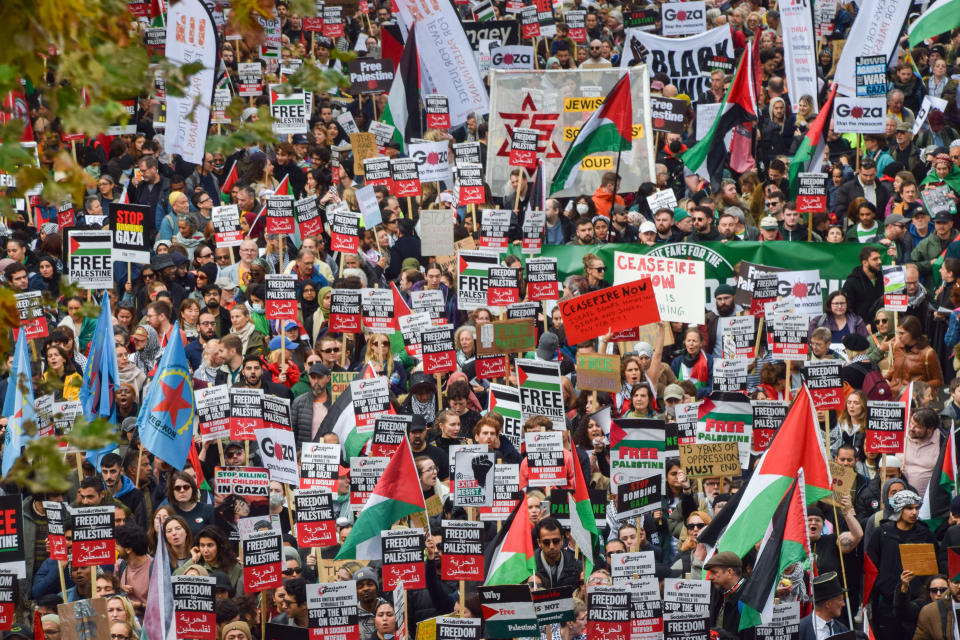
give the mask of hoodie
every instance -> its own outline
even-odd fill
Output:
[[[126,506],[131,512],[136,522],[141,526],[147,528],[147,514],[146,505],[142,493],[137,490],[132,480],[125,475],[119,475],[121,482],[119,489],[113,494],[113,498]]]

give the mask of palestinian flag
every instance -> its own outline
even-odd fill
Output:
[[[795,199],[799,188],[798,173],[805,171],[819,171],[821,162],[826,149],[824,131],[828,120],[832,112],[832,104],[838,85],[834,83],[828,97],[800,144],[789,165],[790,198]]]
[[[416,29],[414,26],[410,31],[392,83],[387,102],[381,118],[382,122],[395,126],[393,138],[400,146],[402,151],[405,147],[405,140],[419,135],[419,127],[409,126],[419,122],[419,97],[421,86],[418,51],[416,41]]]
[[[391,288],[393,295],[393,304],[394,314],[392,320],[392,326],[393,330],[389,335],[391,346],[391,352],[395,355],[405,353],[413,357],[415,349],[407,349],[404,343],[397,319],[400,317],[410,315],[411,311],[397,288],[396,283],[391,282]]]
[[[944,178],[940,178],[936,172],[935,168],[931,168],[928,173],[921,182],[921,187],[930,184],[934,185],[945,184],[951,188],[955,192],[960,192],[960,170],[955,165],[951,164],[951,169],[949,174]],[[932,216],[935,212],[931,211],[930,213]]]
[[[599,108],[583,125],[567,151],[554,177],[549,189],[550,194],[572,187],[575,182],[582,161],[588,156],[595,153],[631,151],[632,147],[632,103],[630,75],[626,72],[613,88]]]
[[[746,51],[738,65],[733,81],[724,97],[718,114],[705,137],[681,155],[682,162],[694,172],[705,175],[701,170],[705,166],[707,175],[719,179],[727,153],[726,145],[722,143],[727,133],[740,124],[757,120],[758,114],[753,68],[753,57]]]
[[[225,194],[229,195],[232,188],[238,181],[238,174],[237,163],[235,159],[221,187],[221,192]]]
[[[188,453],[188,460],[195,472],[198,487],[202,490],[211,491],[212,489],[206,479],[202,470],[202,466],[195,447],[191,446]]]
[[[589,577],[594,567],[595,550],[598,546],[600,540],[587,483],[584,477],[580,464],[575,462],[573,465],[575,474],[575,486],[573,491],[568,493],[571,536],[584,556],[584,575]]]
[[[801,469],[777,507],[759,548],[754,569],[739,599],[741,606],[739,630],[772,623],[776,587],[784,570],[798,562],[802,562],[811,556],[807,527],[804,491],[803,470]]]
[[[916,47],[926,39],[935,37],[960,26],[960,3],[955,0],[939,0],[930,6],[910,26],[907,32],[910,48]]]
[[[427,511],[419,481],[419,477],[407,439],[403,438],[366,503],[360,512],[352,529],[337,555],[336,560],[352,559],[369,560],[381,560],[381,531],[389,529],[395,522],[414,514]],[[345,391],[340,398],[349,394]]]
[[[812,399],[805,385],[799,391],[786,417],[758,462],[747,484],[735,496],[737,503],[734,511],[732,501],[721,512],[721,517],[733,510],[722,533],[717,532],[720,525],[715,521],[704,530],[698,540],[706,533],[705,544],[716,538],[716,551],[733,551],[743,558],[764,535],[757,523],[769,522],[798,472],[802,469],[805,475],[805,502],[810,504],[831,495],[832,478]]]
[[[512,387],[495,383],[491,383],[489,387],[489,404],[487,413],[495,412],[503,418],[502,436],[509,438],[514,445],[519,449],[522,442],[521,436],[522,428],[522,418],[519,391]]]
[[[484,586],[494,586],[508,584],[519,584],[525,582],[536,570],[534,555],[532,532],[528,511],[526,493],[522,498],[491,545],[492,553],[486,564],[488,571]]]
[[[342,455],[347,464],[354,457],[361,453],[372,433],[360,433],[357,427],[351,388],[348,384],[345,389],[331,406],[319,429],[320,433],[332,432],[337,435],[343,451]]]
[[[956,460],[954,444],[954,434],[951,429],[941,450],[932,475],[923,497],[918,517],[925,522],[931,530],[935,531],[950,513],[950,504],[956,488]]]
[[[289,196],[293,195],[289,182],[289,175],[285,175],[279,183],[277,188],[272,195],[277,196]]]

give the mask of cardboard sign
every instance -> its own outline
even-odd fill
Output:
[[[737,443],[733,442],[719,442],[715,443],[691,444],[679,444],[679,457],[686,474],[689,478],[710,477],[738,477],[741,472],[740,461]]]
[[[263,390],[259,388],[252,388],[230,387],[229,392],[231,410],[230,415],[230,440],[255,440],[255,432],[263,426]]]
[[[330,225],[331,237],[330,249],[337,252],[350,253],[357,253],[359,249],[359,239],[360,215],[349,211],[340,211],[333,213],[328,213]]]
[[[463,507],[492,507],[494,499],[494,478],[495,454],[489,451],[483,452],[475,452],[467,450],[457,452],[455,456],[455,464],[451,469],[451,491],[454,496],[454,506]]]
[[[350,95],[375,94],[389,92],[394,78],[394,62],[387,59],[359,58],[347,62],[347,76],[351,82]]]
[[[588,618],[586,631],[589,638],[628,638],[630,633],[631,595],[629,591],[622,587],[588,585]]]
[[[479,509],[480,521],[507,520],[520,500],[522,495],[519,485],[519,464],[496,464],[494,471],[494,496],[493,507]]]
[[[491,323],[482,323],[477,327],[478,331],[476,346],[478,355],[487,356],[495,356],[507,353],[523,353],[536,349],[536,339],[537,333],[535,323],[530,319],[517,319],[515,320],[497,320]]]
[[[424,373],[431,375],[451,372],[457,370],[457,365],[452,326],[446,325],[425,330],[421,334],[421,350],[423,358],[423,367]]]
[[[620,392],[622,388],[620,380],[620,357],[615,355],[589,354],[578,354],[576,366],[577,380],[577,387],[582,390],[589,390],[602,391],[616,394]]]
[[[113,234],[114,260],[147,265],[150,261],[150,251],[145,249],[149,235],[154,230],[154,214],[147,205],[115,203],[109,203],[109,227]]]
[[[509,161],[509,166],[516,166],[531,169],[535,168],[537,164],[537,153],[539,142],[538,143],[540,131],[534,129],[514,128],[512,134]]]
[[[551,419],[554,429],[565,429],[566,425],[559,362],[549,362],[538,360],[521,358],[516,360],[522,419],[524,423],[531,417],[535,415],[545,416]]]
[[[685,118],[687,109],[687,101],[673,98],[667,98],[651,94],[650,99],[651,118],[652,128],[656,131],[662,131],[670,133],[682,134],[686,128]],[[672,189],[665,189],[664,191],[672,194]]]
[[[441,559],[441,580],[461,580],[482,582],[484,578],[483,535],[483,524],[478,522],[455,520],[442,520],[442,526],[441,531],[443,543]]]
[[[394,158],[390,160],[391,178],[393,185],[393,192],[395,196],[399,198],[412,197],[419,197],[421,194],[421,188],[418,165],[416,158],[408,157],[406,158]]]
[[[451,127],[449,105],[447,96],[436,94],[423,95],[427,129],[436,129],[447,130]]]
[[[296,528],[296,533],[298,544],[301,548],[310,548],[330,546],[337,543],[337,534],[332,506],[333,494],[326,490],[319,489],[315,490],[298,490],[294,492],[294,501],[297,521]]]
[[[840,411],[844,408],[844,402],[843,383],[840,372],[844,361],[838,360],[820,360],[804,362],[804,377],[816,410],[821,411],[833,410]]]
[[[483,209],[480,224],[480,237],[478,243],[478,248],[483,251],[503,252],[507,249],[511,215],[510,210]]]
[[[827,208],[826,182],[827,176],[823,173],[811,173],[803,172],[799,174],[800,182],[796,201],[797,211],[803,213],[826,212]]]
[[[115,547],[114,520],[115,510],[113,506],[98,506],[73,508],[73,526],[72,563],[73,567],[87,567],[112,564],[115,560]],[[11,505],[9,498],[14,498],[19,505],[20,501],[17,496],[4,496],[7,507]],[[22,506],[17,521],[18,531],[22,531]],[[18,546],[23,547],[22,535]]]
[[[383,566],[382,572],[384,589],[392,590],[398,585],[402,584],[405,590],[425,588],[425,567],[423,557],[423,552],[425,545],[425,532],[421,529],[400,529],[396,530],[382,530],[381,535],[381,546]]]
[[[312,638],[336,638],[340,640],[360,640],[358,606],[355,580],[307,584],[308,624]]]
[[[559,303],[568,344],[575,344],[603,335],[609,331],[617,331],[660,321],[661,317],[657,305],[653,284],[650,278],[644,278],[632,282],[618,285],[579,296]]]
[[[921,576],[936,575],[939,571],[935,549],[933,543],[921,543],[917,544],[900,544],[899,547],[901,562],[904,571],[911,571],[917,576]]]
[[[273,234],[295,234],[294,200],[293,196],[274,195],[266,198],[266,233]]]
[[[267,320],[297,320],[297,293],[296,288],[297,276],[293,274],[267,274],[265,280],[266,288],[265,313]],[[295,348],[288,342],[285,347],[289,349]]]
[[[487,298],[489,306],[504,306],[516,303],[520,301],[519,288],[519,269],[512,267],[504,267],[498,266],[489,268],[488,275]]]
[[[349,386],[352,381],[359,375],[358,372],[349,372],[331,371],[331,380],[328,388],[331,395],[331,402],[335,401]]]
[[[244,237],[243,232],[240,226],[239,215],[239,208],[234,204],[212,208],[211,217],[215,231],[215,240],[217,247],[233,247],[240,246]]]
[[[86,290],[112,289],[114,285],[113,278],[113,232],[106,231],[82,230],[69,228],[65,230],[64,246],[66,251],[66,271],[69,281]]]
[[[457,183],[459,190],[459,194],[458,203],[461,205],[476,204],[483,204],[486,200],[486,195],[484,185],[483,166],[478,163],[476,164],[461,164],[457,165]]]
[[[331,492],[336,492],[339,469],[340,451],[340,445],[336,444],[308,442],[303,442],[301,446],[300,471],[300,489],[324,489]]]
[[[448,208],[438,210],[422,210],[420,214],[420,224],[421,256],[440,256],[453,253],[455,248],[453,243],[455,219]]]
[[[562,433],[558,431],[548,431],[546,432],[533,432],[525,433],[525,440],[529,472],[528,481],[529,486],[563,486],[567,485],[566,470],[564,462]]]
[[[378,156],[371,158],[366,158],[363,160],[364,170],[364,181],[367,186],[385,186],[389,188],[391,185],[390,162],[390,158]]]
[[[323,233],[323,220],[316,195],[311,195],[296,201],[294,205],[294,210],[297,223],[301,238],[313,237]]]
[[[179,637],[203,640],[215,640],[217,636],[216,616],[214,610],[214,589],[217,579],[213,577],[190,575],[180,575],[171,577],[175,626]]]
[[[832,496],[823,499],[825,503],[840,507],[843,497],[850,496],[856,484],[857,474],[855,468],[846,466],[832,461],[829,462],[832,480]]]
[[[869,453],[892,454],[903,453],[906,424],[906,408],[904,403],[895,401],[877,401],[867,400],[867,413],[866,434],[864,444],[864,450]]]
[[[539,632],[536,615],[532,600],[530,588],[524,585],[506,585],[478,588],[483,616],[485,623],[486,637],[492,640],[511,639],[521,637],[536,637]]]
[[[789,409],[789,403],[785,401],[767,400],[752,400],[751,404],[753,415],[753,428],[751,453],[759,454],[766,450],[776,431],[783,422]]]
[[[349,134],[350,143],[353,151],[354,165],[354,171],[356,175],[364,176],[364,167],[363,163],[364,159],[378,157],[379,151],[375,135],[368,132],[356,132]]]
[[[243,97],[257,97],[263,94],[262,70],[262,66],[260,62],[239,62],[237,66],[238,72],[238,96]]]
[[[884,287],[884,295],[883,300],[885,309],[894,312],[906,312],[909,308],[909,299],[906,290],[906,269],[901,265],[886,265],[882,267]]]

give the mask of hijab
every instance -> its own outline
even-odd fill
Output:
[[[161,347],[157,332],[148,324],[138,325],[136,331],[142,329],[147,333],[147,344],[140,350],[136,351],[133,355],[133,364],[145,374],[149,376],[150,372],[155,366]]]

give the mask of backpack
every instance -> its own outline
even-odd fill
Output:
[[[865,375],[861,389],[867,397],[868,400],[883,400],[890,401],[894,399],[891,387],[878,368],[872,367],[865,370]],[[864,372],[864,368],[860,362],[850,364]]]

